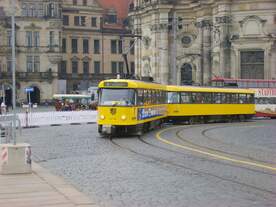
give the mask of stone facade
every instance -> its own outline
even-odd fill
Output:
[[[209,85],[212,78],[218,76],[229,78],[270,79],[276,79],[276,0],[270,0],[266,1],[260,0],[254,0],[250,1],[240,0],[211,0],[205,1],[183,0],[135,0],[131,8],[132,9],[129,15],[132,19],[133,33],[140,36],[141,41],[138,42],[135,53],[136,71],[139,76],[146,77],[150,76],[157,82],[173,84],[182,84]]]
[[[63,29],[62,42],[64,43],[63,52],[63,59],[60,71],[60,79],[66,82],[66,89],[68,93],[79,91],[87,90],[88,87],[98,85],[99,81],[110,78],[115,78],[117,74],[127,73],[124,61],[122,57],[122,53],[125,52],[130,45],[131,41],[131,37],[125,37],[129,32],[123,26],[122,22],[117,18],[116,11],[112,9],[105,9],[96,1],[87,1],[85,6],[82,1],[77,1],[73,4],[72,0],[64,0],[62,7],[63,19]],[[128,55],[129,66],[134,71],[134,54],[130,53]],[[112,52],[112,43],[114,48]]]
[[[26,87],[34,87],[34,92],[31,93],[31,102],[36,103],[51,101],[54,93],[72,93],[84,91],[90,86],[96,86],[100,80],[116,77],[117,73],[126,73],[125,63],[121,54],[127,50],[132,41],[130,37],[124,37],[130,33],[123,24],[123,19],[117,18],[117,10],[103,8],[96,0],[15,0],[16,6],[16,89],[16,99],[18,103],[27,102],[28,96],[25,92]],[[11,106],[11,81],[12,77],[11,64],[11,0],[2,0],[0,3],[0,104],[4,93],[6,103]],[[134,74],[134,55],[131,51],[128,55],[130,69]],[[76,48],[73,50],[73,43]]]
[[[37,103],[51,99],[53,94],[57,92],[57,79],[58,65],[61,59],[60,48],[60,41],[62,29],[61,24],[61,11],[60,9],[61,1],[53,0],[26,0],[22,1],[16,1],[16,79],[16,87],[17,85],[16,95],[18,103],[25,102],[28,98],[24,88],[33,87],[34,91],[31,95],[31,100]],[[10,1],[1,1],[2,14],[0,22],[1,37],[0,46],[0,70],[1,74],[0,81],[0,85],[5,92],[6,96],[6,103],[11,106],[11,79],[12,75],[11,60],[11,29],[10,8],[11,8]]]

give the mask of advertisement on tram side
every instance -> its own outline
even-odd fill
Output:
[[[269,117],[276,118],[276,88],[253,88],[253,89],[255,92],[255,96],[256,112],[256,116],[261,117]]]

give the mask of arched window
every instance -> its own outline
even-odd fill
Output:
[[[185,63],[181,68],[181,85],[192,85],[192,68],[191,64]]]

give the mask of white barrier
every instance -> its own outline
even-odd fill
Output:
[[[49,125],[67,124],[78,123],[96,122],[97,112],[98,111],[69,111],[59,112],[53,111],[55,112],[43,112],[23,113],[18,113],[18,116],[20,120],[22,127],[42,126]]]

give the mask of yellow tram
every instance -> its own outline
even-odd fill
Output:
[[[166,86],[164,85],[134,80],[113,79],[111,80],[107,80],[100,82],[99,87],[98,122],[98,130],[100,134],[110,134],[127,133],[142,134],[143,132],[160,125],[167,116],[166,91]]]
[[[244,89],[216,88],[201,87],[183,86],[167,86],[167,91],[168,103],[167,107],[168,111],[168,119],[172,121],[185,121],[196,122],[207,122],[211,120],[234,120],[232,119],[243,120],[249,118],[255,114],[254,94],[253,90]]]
[[[99,87],[98,124],[98,130],[100,134],[111,134],[111,135],[123,133],[134,134],[141,134],[160,125],[164,121],[176,122],[177,121],[202,122],[207,122],[215,120],[223,121],[227,121],[235,119],[240,120],[245,120],[255,114],[254,95],[254,91],[245,89],[229,89],[200,87],[184,86],[171,86],[135,80],[112,79],[100,82]]]

